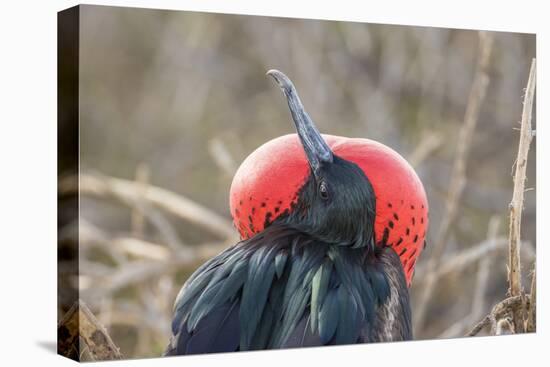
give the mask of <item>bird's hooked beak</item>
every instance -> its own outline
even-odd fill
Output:
[[[296,90],[291,80],[286,75],[279,71],[272,69],[267,72],[268,75],[274,78],[281,88],[287,99],[288,105],[299,137],[307,157],[309,163],[316,176],[323,163],[332,163],[333,159],[333,152],[323,138],[304,108]]]

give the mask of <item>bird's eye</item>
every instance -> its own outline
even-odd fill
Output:
[[[329,198],[329,194],[327,185],[325,181],[321,181],[321,182],[319,185],[319,193],[320,197],[324,200],[326,200]]]

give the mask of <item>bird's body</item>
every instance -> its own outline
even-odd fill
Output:
[[[411,339],[409,299],[404,275],[397,255],[390,247],[379,247],[370,253],[361,248],[340,247],[320,242],[287,227],[274,224],[258,235],[233,246],[201,267],[188,282],[178,298],[173,325],[174,339],[168,354],[187,354],[342,344],[365,342],[404,340]]]
[[[269,72],[280,85],[287,99],[298,134],[277,138],[259,148],[243,162],[233,181],[230,196],[231,213],[242,240],[200,267],[186,282],[176,300],[172,325],[173,335],[165,355],[173,355],[387,341],[412,339],[408,286],[411,282],[416,260],[421,251],[427,225],[427,200],[421,183],[411,167],[397,153],[381,144],[367,139],[350,139],[332,136],[321,136],[305,111],[290,80],[279,71]]]

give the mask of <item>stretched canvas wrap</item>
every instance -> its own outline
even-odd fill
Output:
[[[485,31],[82,5],[58,13],[58,353],[79,361],[92,361],[310,347],[536,332],[535,232],[536,192],[535,35]]]

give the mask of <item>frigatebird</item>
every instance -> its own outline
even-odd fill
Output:
[[[278,137],[259,147],[245,159],[236,173],[230,189],[230,211],[241,240],[204,264],[185,282],[175,301],[171,337],[165,355],[177,355],[406,340],[413,339],[409,291],[416,262],[425,245],[425,237],[428,224],[428,204],[423,185],[414,170],[405,159],[389,147],[369,139],[322,135],[306,111],[291,80],[280,71],[270,70],[267,74],[277,82],[287,100],[297,133]]]

